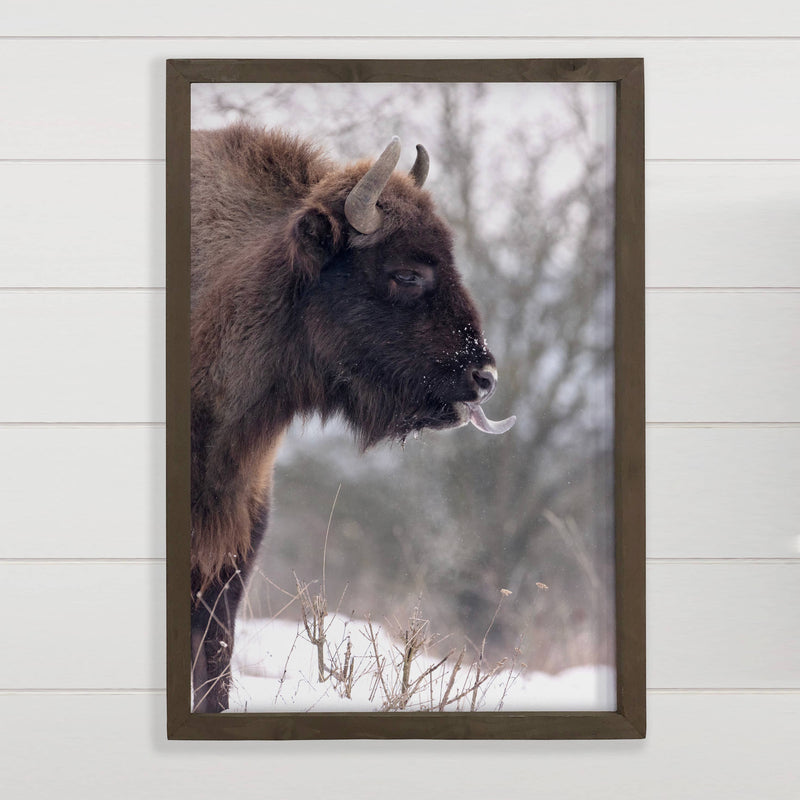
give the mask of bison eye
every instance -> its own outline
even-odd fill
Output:
[[[393,302],[404,303],[413,303],[435,288],[436,278],[434,268],[428,265],[415,262],[410,263],[407,261],[401,265],[397,263],[388,267],[387,271],[388,285],[388,296]]]
[[[397,283],[404,286],[418,286],[422,284],[423,280],[422,276],[418,273],[412,270],[401,270],[393,273],[392,276],[393,280]]]

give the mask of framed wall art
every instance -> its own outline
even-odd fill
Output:
[[[645,735],[644,274],[643,63],[637,59],[392,61],[183,60],[167,62],[167,445],[168,736],[179,739],[394,738],[633,738]]]

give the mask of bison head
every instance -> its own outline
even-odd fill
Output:
[[[471,423],[487,433],[503,433],[514,424],[515,418],[492,423],[480,407],[494,393],[497,377],[495,361],[484,340],[478,313],[454,266],[452,233],[436,213],[429,194],[422,189],[428,166],[427,152],[419,145],[417,159],[409,175],[393,172],[400,155],[400,143],[396,136],[373,165],[362,164],[334,173],[322,181],[292,223],[296,260],[307,278],[299,300],[307,356],[316,375],[314,406],[324,414],[342,413],[366,447],[385,437],[404,439],[411,432],[427,428],[457,427]]]

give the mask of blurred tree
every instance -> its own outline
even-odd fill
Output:
[[[512,433],[481,443],[477,459],[476,430],[446,439],[439,473],[447,484],[448,516],[477,535],[452,584],[463,623],[488,617],[497,603],[496,592],[501,586],[514,591],[516,615],[506,612],[492,627],[493,639],[507,649],[531,608],[550,608],[535,625],[570,632],[560,647],[552,638],[536,659],[564,667],[576,657],[573,636],[590,637],[590,653],[580,652],[579,659],[608,660],[613,584],[611,516],[613,343],[613,206],[608,143],[594,135],[578,91],[565,93],[557,132],[540,131],[534,139],[523,125],[511,126],[504,148],[493,147],[482,109],[485,86],[442,86],[440,121],[444,141],[440,205],[457,234],[459,263],[484,312],[486,333],[503,375],[492,408],[512,409],[520,418]],[[575,160],[570,177],[555,189],[546,186],[546,173],[567,149]],[[543,603],[537,582],[552,588]]]

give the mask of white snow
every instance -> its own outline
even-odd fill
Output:
[[[310,641],[302,623],[267,618],[237,622],[230,710],[238,712],[360,712],[385,710],[387,697],[396,705],[402,693],[403,644],[388,634],[386,624],[372,623],[372,635],[367,620],[354,620],[338,615],[325,619],[324,663],[341,671],[345,663],[348,641],[351,647],[352,681],[348,698],[342,681],[326,675],[326,681],[319,682],[318,649]],[[474,695],[477,711],[595,711],[616,709],[615,670],[602,664],[574,667],[556,675],[527,671],[521,663],[506,663],[480,685],[475,694],[476,659],[467,652],[448,692],[448,685],[459,654],[454,652],[442,666],[435,667],[442,658],[420,652],[413,660],[409,684],[423,676],[418,689],[406,703],[405,710],[438,710],[443,698],[449,699],[444,710],[470,711]],[[483,663],[480,676],[492,671],[494,664]],[[382,668],[378,670],[375,649]]]

